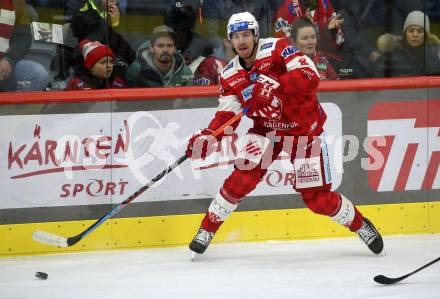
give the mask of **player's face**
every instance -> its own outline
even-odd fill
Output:
[[[160,37],[156,39],[152,45],[150,45],[150,52],[152,53],[154,61],[163,64],[167,64],[172,63],[172,61],[175,51],[176,51],[174,42],[172,38],[167,36],[163,36],[165,37]]]
[[[298,30],[296,40],[293,41],[295,45],[300,51],[306,55],[310,56],[314,54],[316,50],[317,43],[316,32],[314,28],[312,27],[303,27]]]
[[[91,72],[94,76],[99,78],[100,79],[105,79],[111,76],[113,69],[113,62],[114,62],[112,57],[107,56],[102,58],[96,62],[94,66],[91,68]]]
[[[240,57],[243,58],[248,58],[252,53],[255,43],[255,37],[252,31],[250,30],[245,30],[241,31],[235,32],[231,34],[231,40],[232,46]]]
[[[424,35],[425,35],[423,27],[422,27],[415,25],[411,25],[407,28],[406,32],[405,37],[408,44],[409,45],[413,47],[417,47],[423,44],[424,40]]]

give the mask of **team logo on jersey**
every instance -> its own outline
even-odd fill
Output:
[[[296,186],[298,189],[303,188],[309,188],[321,186],[323,185],[321,166],[320,161],[318,157],[313,157],[308,159],[297,159],[294,166],[296,175]]]
[[[251,82],[255,82],[258,78],[258,74],[254,72],[250,75],[250,78]]]
[[[233,87],[244,82],[246,79],[244,77],[241,77],[234,79],[228,84],[232,87]]]
[[[223,70],[223,72],[225,72],[233,67],[233,62],[229,63]]]
[[[271,67],[272,66],[272,62],[270,58],[262,60],[261,61],[258,66],[257,66],[260,71],[264,71]]]
[[[290,46],[286,47],[283,51],[281,55],[284,59],[298,52],[298,49],[293,46]]]
[[[251,85],[246,88],[242,90],[242,95],[243,99],[245,102],[251,98],[252,97],[252,93],[254,86],[254,84]]]
[[[260,51],[263,50],[267,49],[272,47],[273,43],[274,42],[269,42],[271,43],[267,43],[262,45],[261,44]]]

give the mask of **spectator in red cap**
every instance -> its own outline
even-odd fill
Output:
[[[81,41],[79,47],[84,59],[84,65],[82,68],[78,68],[77,74],[70,79],[66,90],[87,90],[111,88],[123,88],[127,87],[126,81],[121,77],[117,76],[113,73],[114,59],[115,57],[112,50],[108,46],[104,45],[97,41],[94,41],[87,39]]]

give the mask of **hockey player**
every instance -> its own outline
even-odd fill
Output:
[[[243,163],[237,163],[233,172],[224,182],[221,188],[212,201],[197,233],[189,246],[193,252],[201,254],[207,249],[214,235],[221,225],[236,208],[243,198],[255,188],[265,174],[269,166],[277,157],[281,151],[288,153],[294,166],[295,178],[295,190],[299,192],[307,207],[315,213],[325,215],[356,233],[375,255],[383,251],[383,241],[379,233],[368,219],[362,216],[353,203],[341,194],[331,191],[331,180],[326,145],[322,135],[326,115],[317,99],[316,91],[319,83],[319,75],[312,61],[290,44],[287,39],[270,38],[264,39],[259,38],[259,26],[254,16],[248,12],[242,12],[231,16],[227,25],[227,34],[237,55],[231,61],[222,72],[220,80],[221,93],[217,112],[207,128],[193,135],[187,145],[187,155],[193,158],[206,157],[211,133],[246,107],[248,117],[253,119],[254,125],[246,135],[246,141],[238,152],[244,152]],[[235,123],[234,128],[239,124]]]

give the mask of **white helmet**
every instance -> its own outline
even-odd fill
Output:
[[[250,13],[246,11],[241,13],[233,14],[229,19],[227,27],[227,35],[229,40],[231,38],[231,34],[238,31],[247,30],[254,30],[254,33],[257,38],[259,35],[259,25],[255,17]]]

